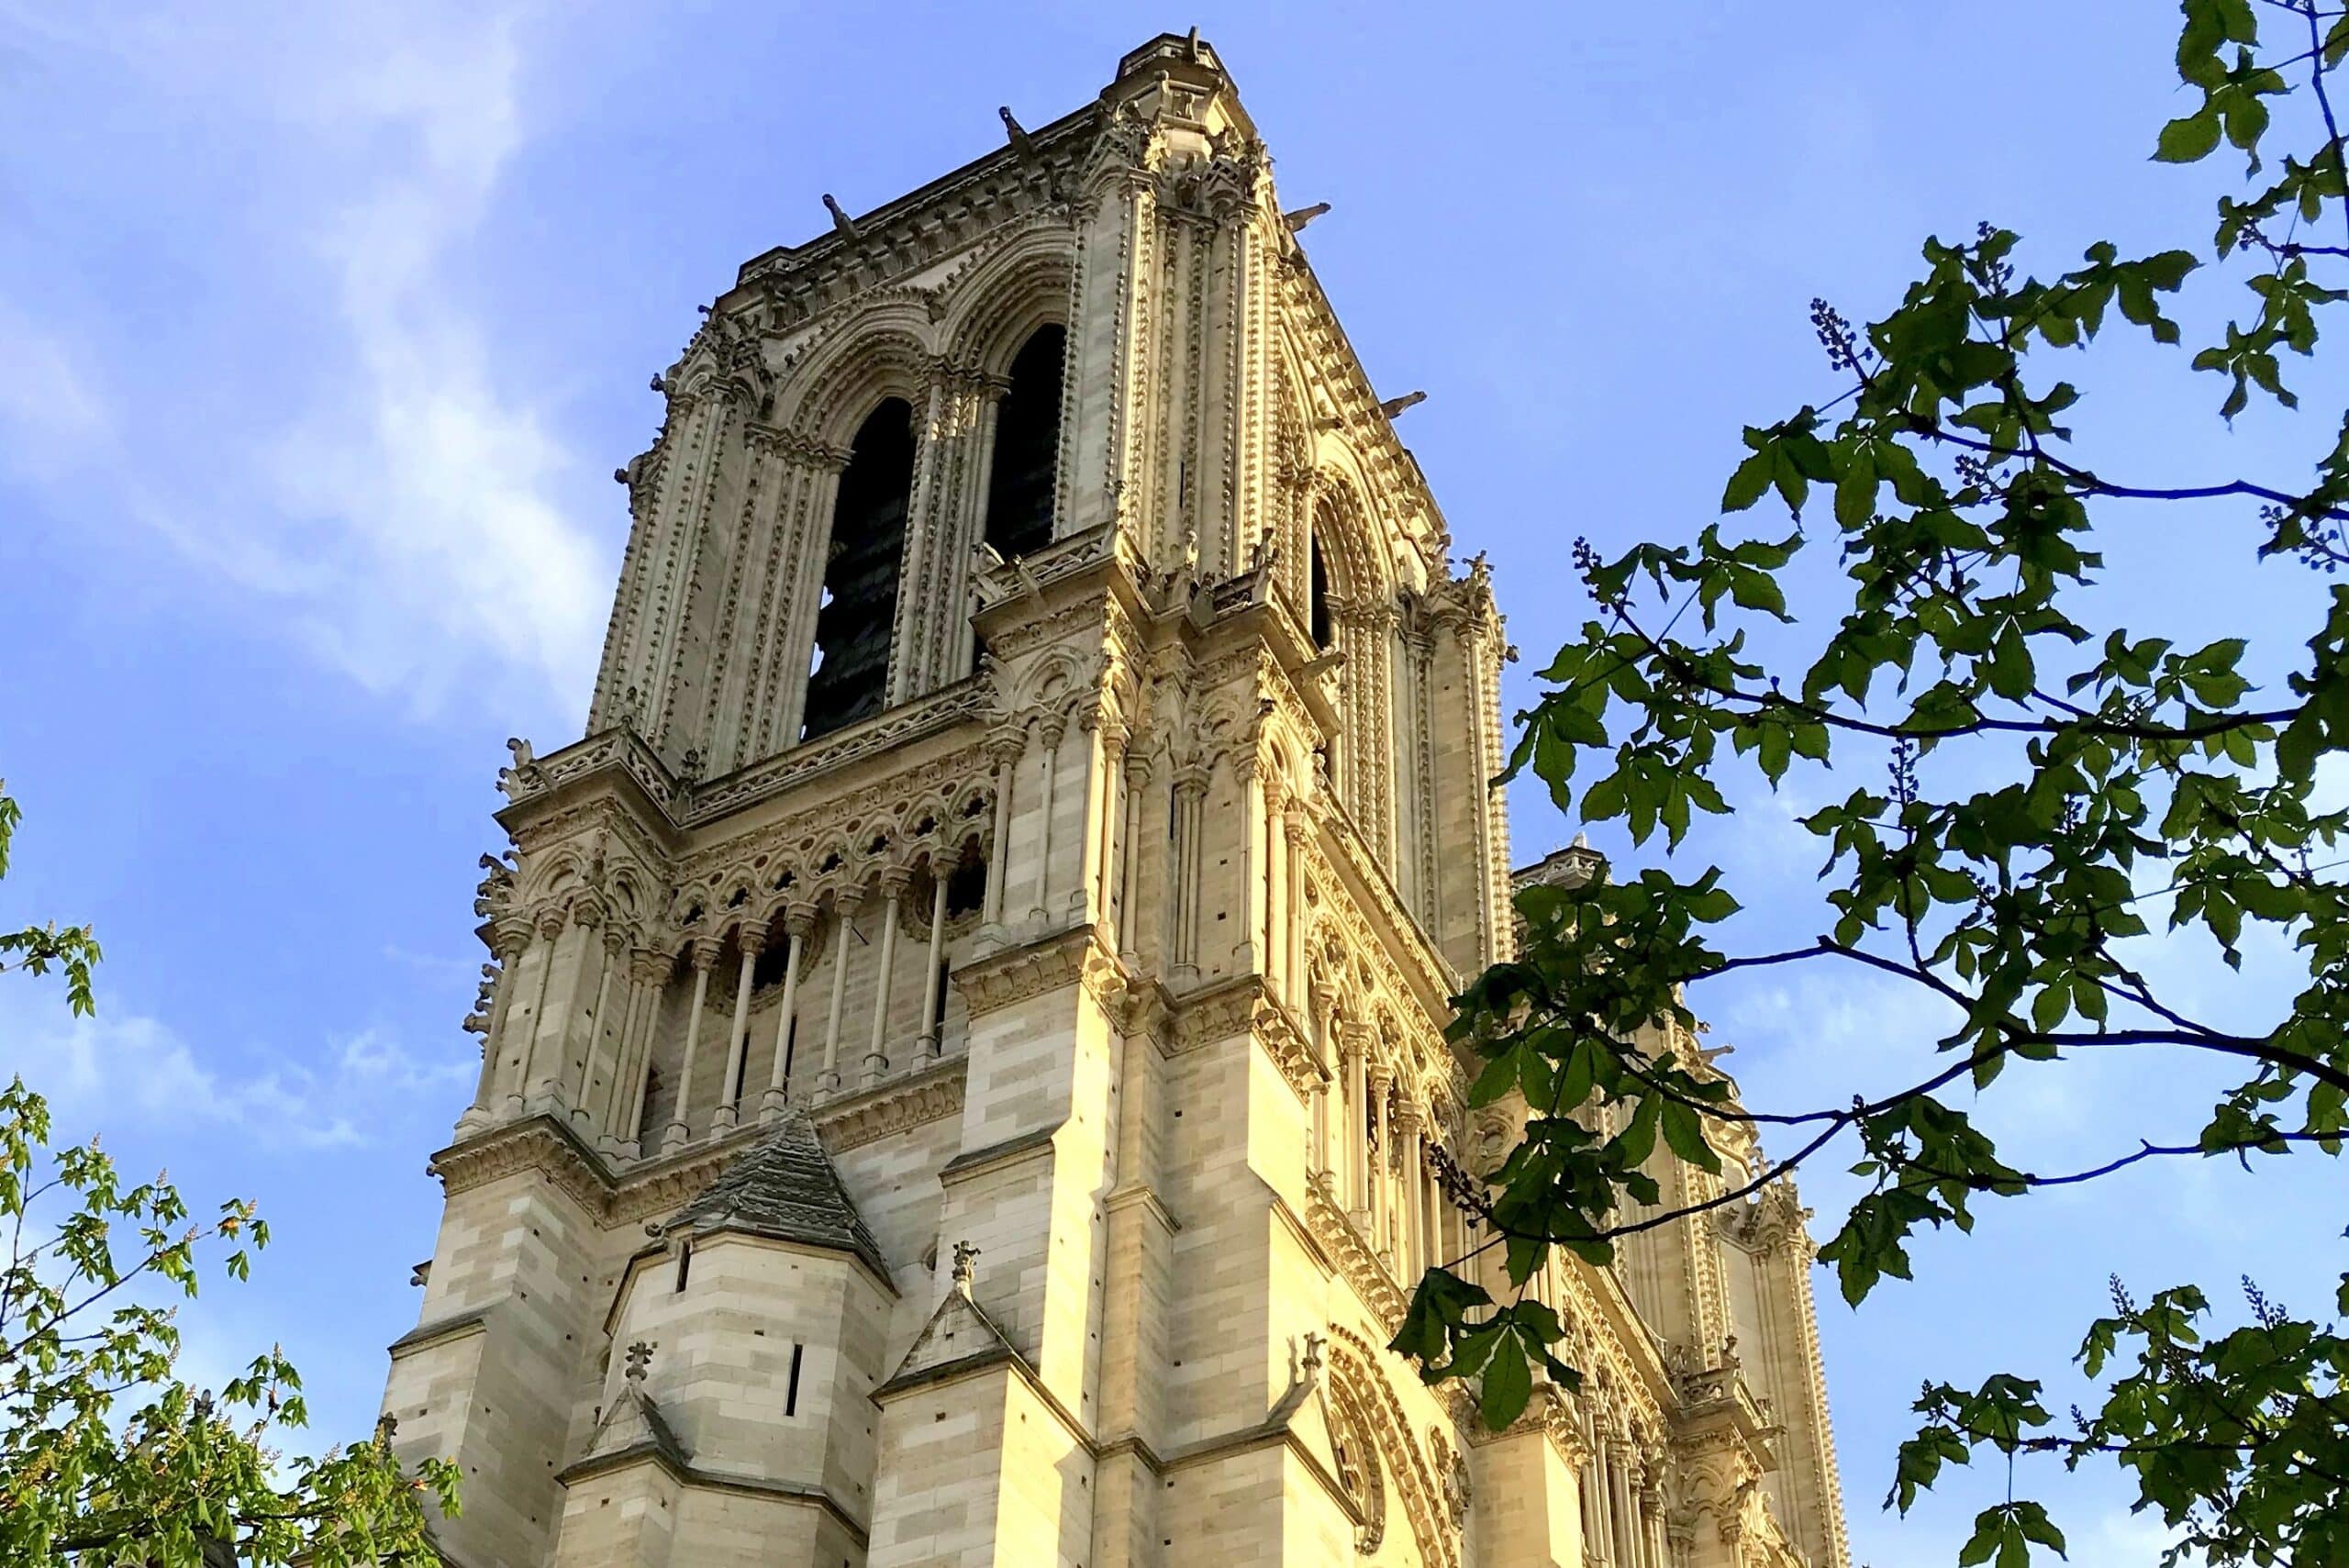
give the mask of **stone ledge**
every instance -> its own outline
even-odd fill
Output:
[[[555,1474],[555,1482],[565,1486],[640,1463],[652,1463],[668,1472],[680,1485],[707,1490],[725,1491],[792,1505],[818,1507],[830,1515],[854,1537],[860,1550],[868,1545],[867,1529],[828,1489],[818,1485],[717,1473],[682,1462],[650,1442],[579,1461]]]
[[[395,1361],[431,1346],[485,1332],[492,1308],[484,1307],[423,1324],[395,1340],[387,1347],[387,1352]]]

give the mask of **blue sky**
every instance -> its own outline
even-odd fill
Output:
[[[98,1020],[80,1025],[27,983],[0,987],[0,1054],[136,1167],[163,1164],[195,1195],[259,1197],[280,1237],[250,1288],[212,1296],[188,1326],[199,1367],[281,1338],[308,1374],[323,1434],[364,1430],[440,1207],[422,1168],[472,1086],[470,894],[508,733],[549,750],[577,731],[626,521],[610,472],[649,440],[659,411],[646,387],[744,257],[820,230],[822,191],[861,212],[992,147],[998,102],[1037,125],[1090,99],[1125,48],[1196,21],[1222,53],[1271,144],[1285,202],[1335,204],[1307,237],[1312,259],[1380,390],[1431,395],[1402,421],[1464,550],[1490,552],[1515,642],[1542,654],[1580,621],[1565,547],[1691,532],[1710,515],[1743,424],[1778,417],[1825,384],[1805,316],[1817,294],[1865,318],[1906,283],[1919,239],[1993,217],[2040,242],[2043,272],[2104,234],[2128,246],[2204,237],[2214,177],[2143,161],[2172,102],[2170,8],[2150,5],[1483,6],[17,6],[0,4],[0,769],[28,814],[0,918],[89,918],[107,946]],[[2009,1366],[2058,1375],[2111,1270],[2143,1287],[2246,1273],[2311,1307],[2342,1264],[2336,1170],[2249,1181],[2215,1167],[2170,1167],[1991,1215],[1970,1242],[1921,1247],[1919,1277],[1852,1314],[1825,1288],[1820,1310],[1858,1557],[1883,1565],[1944,1561],[1998,1474],[1901,1523],[1875,1512],[1917,1383]],[[1864,982],[1771,976],[1699,1000],[1755,1102],[1839,1101],[1932,1018]],[[2223,441],[2176,356],[2126,348],[2086,379],[2110,461],[2160,479],[2298,468],[2343,404],[2339,384],[2306,384],[2308,418],[2251,417]],[[2310,591],[2288,567],[2250,571],[2238,516],[2126,519],[2105,602],[2182,638],[2256,627]],[[2094,1063],[1999,1095],[1995,1124],[2052,1165],[2199,1126],[2176,1063]],[[1761,929],[1809,934],[1813,851],[1790,818],[1835,781],[1809,780],[1691,843],[1731,869]],[[2080,1563],[2150,1562],[2159,1532],[2123,1515],[2112,1483],[2048,1478]],[[2280,955],[2255,951],[2241,983],[2187,951],[2163,961],[2210,1008],[2254,1017]],[[1520,861],[1571,835],[1542,796],[1515,800]],[[1824,1215],[1847,1184],[1824,1173],[1805,1188]]]

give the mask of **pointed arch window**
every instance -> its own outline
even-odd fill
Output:
[[[1009,370],[1009,387],[996,411],[984,536],[986,543],[1008,559],[1033,553],[1051,542],[1058,452],[1066,333],[1062,325],[1049,324],[1036,328],[1014,358]]]
[[[1328,569],[1319,528],[1310,531],[1308,541],[1308,615],[1310,638],[1317,646],[1325,650],[1331,646],[1333,630]]]
[[[914,462],[912,408],[904,398],[886,398],[868,416],[852,441],[851,457],[841,477],[831,526],[800,738],[812,740],[878,713],[884,705]]]

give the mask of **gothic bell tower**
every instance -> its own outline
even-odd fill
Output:
[[[1433,1179],[1438,1154],[1472,1164],[1484,1137],[1442,1029],[1463,977],[1509,951],[1511,878],[1499,795],[1501,625],[1482,561],[1454,568],[1445,523],[1339,326],[1274,192],[1266,150],[1210,45],[1165,34],[1127,55],[1096,102],[1031,130],[914,192],[750,261],[657,384],[667,408],[653,446],[621,470],[632,527],[584,738],[544,756],[514,741],[501,855],[484,858],[479,1090],[433,1164],[447,1200],[417,1329],[395,1343],[385,1403],[404,1444],[461,1465],[465,1504],[438,1540],[465,1568],[1241,1562],[1679,1566],[1842,1560],[1831,1454],[1781,1456],[1736,1373],[1692,1340],[1682,1360],[1710,1378],[1703,1466],[1676,1460],[1683,1385],[1616,1276],[1563,1263],[1546,1282],[1608,1371],[1606,1404],[1548,1390],[1533,1421],[1491,1435],[1385,1348],[1419,1270],[1472,1251],[1471,1225]],[[1788,1533],[1746,1482],[1803,1464],[1809,1534]]]

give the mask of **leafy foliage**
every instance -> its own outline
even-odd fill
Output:
[[[1646,1165],[1659,1140],[1705,1172],[1731,1123],[1781,1129],[1796,1145],[1778,1168],[1714,1184],[1695,1208],[1731,1202],[1831,1148],[1851,1150],[1868,1185],[1820,1251],[1852,1303],[1909,1272],[1909,1243],[1922,1228],[1970,1229],[1978,1203],[2096,1179],[2149,1159],[2338,1154],[2349,1124],[2349,886],[2335,875],[2349,819],[2318,790],[2319,763],[2349,742],[2349,587],[2331,586],[2296,651],[2229,638],[2197,647],[2125,628],[2091,630],[2088,596],[2120,506],[2208,506],[2235,519],[2241,559],[2331,573],[2349,560],[2349,418],[2328,427],[2308,478],[2147,484],[2093,466],[2073,436],[2084,397],[2053,363],[2122,331],[2178,346],[2176,302],[2190,284],[2239,279],[2251,305],[2186,363],[2218,381],[2223,422],[2260,397],[2293,408],[2287,356],[2313,356],[2325,311],[2349,295],[2322,279],[2349,257],[2349,181],[2329,80],[2349,52],[2349,13],[2296,0],[2185,0],[2176,59],[2188,106],[2154,139],[2155,160],[2189,164],[2230,149],[2246,159],[2247,195],[2222,198],[2210,239],[2133,257],[2101,240],[2059,270],[2026,271],[2021,238],[1997,226],[1922,246],[1920,274],[1887,315],[1862,328],[1820,300],[1811,314],[1834,384],[1828,396],[1745,434],[1721,510],[1786,509],[1796,527],[1739,537],[1713,522],[1688,543],[1575,552],[1598,613],[1544,670],[1507,776],[1531,770],[1563,808],[1677,850],[1698,815],[1731,812],[1731,789],[1859,770],[1885,776],[1801,819],[1823,850],[1824,931],[1779,949],[1731,952],[1717,930],[1739,907],[1717,870],[1520,892],[1521,950],[1468,986],[1453,1032],[1483,1059],[1473,1103],[1523,1097],[1524,1140],[1466,1201],[1521,1290],[1556,1250],[1603,1263],[1618,1237],[1690,1211],[1622,1218],[1622,1201],[1658,1202]],[[2208,1302],[2188,1286],[2136,1305],[2116,1285],[2114,1313],[2091,1328],[2079,1361],[2104,1401],[2059,1434],[2028,1379],[1927,1388],[1888,1502],[1900,1507],[1977,1451],[2117,1460],[2188,1553],[2217,1562],[2349,1562],[2349,1367],[2335,1327],[2287,1316],[2253,1292],[2249,1321],[2212,1337]],[[1865,969],[1939,999],[1952,1021],[1906,1086],[1836,1107],[1749,1111],[1708,1064],[1657,1041],[1689,1039],[1688,987],[1765,965]],[[1989,1091],[2010,1062],[2057,1062],[2087,1049],[2198,1052],[2240,1075],[2199,1129],[2072,1172],[2018,1169],[1951,1091]],[[1442,1269],[1423,1280],[1397,1342],[1434,1378],[1482,1374],[1486,1418],[1511,1419],[1557,1343],[1555,1318],[1528,1294],[1502,1302]],[[2206,940],[2236,968],[2254,931],[2299,956],[2306,981],[2250,1033],[2190,1015],[2132,959],[2165,904],[2167,936]],[[1982,1514],[1960,1562],[2017,1568],[2064,1540],[2039,1503],[2012,1499]],[[1804,552],[1832,538],[1849,599],[1833,618],[1796,615],[1787,589]],[[1808,660],[1764,656],[1812,629]],[[2255,689],[2252,673],[2281,663],[2280,689]]]
[[[408,1471],[390,1451],[388,1424],[367,1441],[316,1458],[286,1459],[274,1445],[306,1420],[298,1373],[274,1347],[214,1393],[193,1390],[176,1372],[182,1338],[172,1302],[195,1298],[206,1268],[242,1282],[269,1231],[250,1203],[232,1199],[201,1220],[166,1179],[130,1185],[95,1143],[52,1151],[47,1104],[18,1078],[0,1092],[0,1225],[9,1239],[0,1274],[0,1565],[137,1563],[141,1568],[198,1568],[207,1550],[226,1546],[245,1564],[438,1564],[424,1534],[427,1501],[454,1510],[456,1473],[440,1461]],[[62,972],[74,1012],[93,1011],[92,970],[100,951],[86,929],[47,926],[0,936],[1,968]],[[0,795],[0,873],[19,813],[15,802]]]

